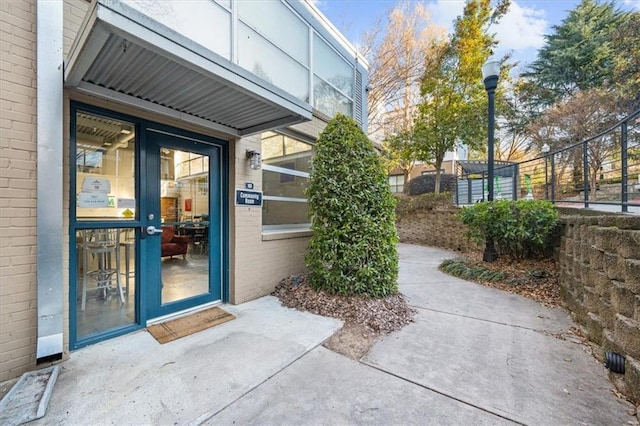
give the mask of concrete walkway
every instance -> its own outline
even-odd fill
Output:
[[[606,370],[577,342],[557,338],[573,324],[562,310],[545,308],[530,300],[447,276],[436,270],[439,263],[455,254],[443,250],[400,244],[400,289],[418,311],[416,322],[378,342],[359,363],[325,349],[319,345],[341,326],[339,321],[283,308],[273,296],[236,306],[226,306],[238,319],[162,346],[146,332],[141,332],[75,351],[63,365],[46,416],[34,424],[160,424],[438,424],[561,424],[622,425],[638,423],[627,412],[631,405],[614,397]]]

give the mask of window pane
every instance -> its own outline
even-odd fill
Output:
[[[77,112],[76,120],[76,219],[95,219],[100,218],[133,220],[136,206],[135,181],[135,126],[131,123],[81,112]]]
[[[77,274],[76,309],[77,314],[76,327],[77,338],[81,339],[87,336],[135,323],[135,303],[136,279],[134,271],[135,266],[135,230],[131,228],[87,229],[76,231]]]
[[[284,155],[284,144],[283,135],[277,133],[271,132],[267,132],[262,134],[262,158],[265,163],[269,163],[266,160],[276,157],[280,157]]]
[[[348,116],[352,116],[352,102],[329,85],[317,77],[314,77],[314,107],[319,111],[331,117],[338,113],[342,113]]]
[[[138,10],[164,25],[227,59],[231,60],[231,15],[219,5],[210,1],[193,1],[165,0],[161,1],[151,0],[140,0],[136,1],[126,1],[126,4]],[[229,2],[221,2],[224,4]]]
[[[263,225],[288,225],[307,224],[311,222],[308,216],[308,205],[307,203],[264,200],[263,205]]]
[[[306,195],[304,193],[305,188],[308,186],[309,178],[285,174],[272,171],[264,170],[263,173],[263,191],[265,196],[273,196],[293,198],[301,198],[306,199]]]
[[[304,101],[309,103],[309,74],[308,70],[275,47],[254,31],[240,22],[238,30],[238,60],[239,65],[256,75]]]
[[[244,0],[237,3],[239,17],[243,22],[252,27],[289,55],[308,67],[309,65],[309,33],[307,25],[302,22],[290,9],[280,2],[259,0],[260,1],[252,1]]]
[[[313,60],[314,73],[319,76],[350,97],[352,97],[354,70],[352,66],[347,62],[334,50],[318,36],[314,34],[314,62]]]

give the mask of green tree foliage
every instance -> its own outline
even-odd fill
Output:
[[[488,32],[490,25],[497,22],[505,13],[509,5],[509,0],[500,1],[496,8],[492,10],[490,0],[468,0],[464,8],[463,15],[457,18],[454,32],[448,41],[442,42],[432,50],[436,52],[426,59],[426,69],[421,84],[422,101],[419,107],[419,115],[414,126],[414,137],[418,150],[418,159],[435,166],[436,172],[436,190],[439,191],[440,171],[445,153],[452,150],[458,142],[465,144],[472,149],[478,149],[486,139],[486,113],[487,97],[482,82],[481,69],[496,43],[494,35]]]
[[[398,239],[395,227],[395,200],[391,194],[385,170],[379,157],[368,138],[351,118],[338,114],[327,126],[318,139],[315,156],[312,161],[311,179],[306,192],[309,200],[313,234],[305,257],[311,283],[314,288],[340,294],[359,294],[377,297],[383,297],[397,292],[398,259],[396,245]]]
[[[501,200],[491,202],[479,203],[463,208],[460,213],[461,221],[470,228],[467,235],[472,241],[483,242],[488,238],[494,239],[500,254],[516,259],[529,258],[547,254],[552,245],[552,237],[558,222],[559,214],[554,206],[550,202],[542,200],[522,200],[516,201]]]
[[[584,92],[594,89],[602,89],[606,92],[616,91],[620,96],[633,104],[637,104],[640,99],[638,92],[640,81],[640,43],[638,43],[640,18],[640,12],[625,12],[617,9],[615,1],[600,3],[594,0],[583,0],[578,6],[570,12],[560,25],[553,27],[553,33],[547,36],[545,44],[540,50],[536,60],[530,66],[524,76],[530,79],[532,102],[548,106],[558,101],[574,97],[580,91]]]

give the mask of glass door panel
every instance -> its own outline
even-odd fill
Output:
[[[219,167],[219,147],[208,145],[192,138],[151,130],[147,134],[147,168],[147,226],[153,226],[157,231],[145,235],[148,262],[149,282],[148,317],[152,318],[220,299],[222,282],[220,261],[221,209]],[[216,165],[215,170],[210,170],[210,164]],[[212,240],[216,248],[210,250]]]
[[[208,293],[209,287],[208,237],[209,217],[209,185],[208,172],[203,169],[203,155],[181,150],[162,147],[161,151],[161,164],[173,167],[173,171],[165,174],[161,167],[161,221],[162,225],[161,260],[161,280],[162,284],[161,303],[165,304]],[[179,177],[178,170],[182,173]]]
[[[77,266],[76,313],[77,321],[76,334],[78,339],[136,323],[135,302],[136,287],[135,266],[135,228],[92,228],[76,230]]]

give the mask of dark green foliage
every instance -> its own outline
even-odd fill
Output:
[[[395,227],[395,200],[390,191],[386,173],[380,158],[370,142],[354,120],[339,113],[327,126],[318,139],[315,156],[312,161],[311,179],[306,192],[309,200],[313,234],[305,259],[309,273],[310,284],[315,288],[339,294],[358,294],[381,297],[397,293],[398,259],[396,245],[398,239]]]
[[[399,196],[397,200],[396,211],[397,216],[402,217],[417,211],[440,209],[451,207],[453,207],[453,194],[450,192],[445,192],[441,193],[428,193],[415,196]]]
[[[463,223],[469,227],[468,237],[478,242],[483,242],[488,238],[493,238],[500,253],[515,259],[529,258],[546,254],[551,247],[553,234],[558,222],[559,215],[555,207],[550,202],[541,200],[522,200],[516,201],[500,200],[496,201],[479,203],[463,208],[460,213],[460,217]]]
[[[537,102],[548,106],[561,99],[574,96],[577,92],[597,88],[620,86],[626,97],[637,97],[638,77],[638,24],[639,20],[637,12],[625,12],[618,9],[614,1],[584,0],[568,14],[561,24],[552,27],[552,33],[546,36],[545,45],[539,50],[537,59],[529,67],[529,71],[525,75],[536,89],[534,95]]]
[[[411,179],[408,183],[407,191],[409,195],[417,195],[437,192],[435,189],[436,174],[425,174]],[[440,174],[440,192],[455,192],[456,176],[452,174]]]
[[[440,270],[451,275],[470,280],[488,281],[491,282],[505,280],[506,274],[500,271],[492,271],[480,265],[474,265],[470,266],[465,263],[464,260],[458,259],[450,259],[444,261],[439,267]]]

